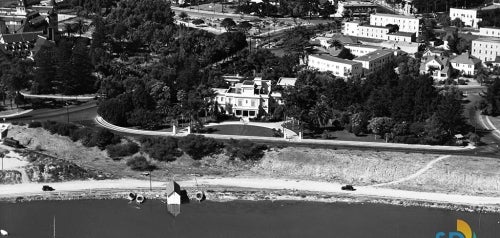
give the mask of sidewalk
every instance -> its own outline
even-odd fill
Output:
[[[292,144],[299,144],[303,143],[321,145],[346,146],[365,147],[403,149],[411,149],[435,151],[448,151],[452,152],[463,151],[467,151],[473,149],[474,147],[443,146],[428,145],[410,144],[387,143],[373,142],[348,141],[313,139],[299,139],[298,137],[283,139],[285,138],[250,136],[231,135],[209,134],[197,134],[216,139],[244,139],[265,142],[273,141],[278,142],[286,142]],[[175,135],[171,132],[165,132],[131,129],[113,125],[106,121],[102,117],[98,116],[95,119],[97,124],[108,129],[120,132],[141,135],[171,136],[185,136],[189,134],[184,131]]]
[[[10,112],[6,111],[4,112],[0,112],[0,118],[9,118],[19,116],[30,112],[34,110],[33,109],[29,109],[27,110],[20,110],[22,111],[17,110],[17,112]]]
[[[36,98],[55,99],[74,100],[78,100],[83,101],[92,100],[96,98],[98,96],[94,94],[90,95],[82,95],[68,96],[56,94],[46,94],[40,95],[32,94],[24,92],[20,92],[20,94],[27,98]]]

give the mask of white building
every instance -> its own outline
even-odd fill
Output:
[[[492,61],[496,59],[497,58],[495,57],[500,55],[500,38],[492,37],[487,37],[483,38],[479,38],[472,41],[472,45],[471,50],[472,56],[474,56],[478,58],[483,62],[488,61]]]
[[[358,21],[351,21],[349,22],[344,22],[344,26],[342,30],[343,35],[358,36],[358,26],[362,23]]]
[[[454,8],[450,8],[450,11],[449,16],[451,20],[458,18],[467,26],[472,26],[470,27],[478,28],[478,22],[481,21],[481,18],[478,18],[478,14],[479,10],[477,9],[470,9]]]
[[[381,49],[383,50],[378,50],[356,58],[352,60],[358,62],[362,63],[363,71],[364,75],[367,75],[381,69],[386,65],[392,62],[392,60],[394,56],[394,52],[393,50]]]
[[[475,75],[475,72],[481,64],[481,60],[473,56],[468,52],[466,52],[450,60],[451,66],[455,69],[459,70],[463,75],[471,76]]]
[[[335,76],[344,78],[351,77],[356,77],[361,76],[363,71],[362,64],[358,62],[353,61],[327,55],[308,55],[308,59],[307,63],[309,67],[317,69],[324,72],[328,71],[332,72]]]
[[[451,72],[450,61],[449,63],[449,58],[444,56],[438,56],[435,55],[427,57],[425,61],[421,63],[420,68],[420,74],[429,74],[436,80],[442,80],[446,79],[450,76]]]
[[[406,32],[395,32],[393,33],[387,34],[387,40],[395,41],[400,42],[415,42],[416,38],[416,33]]]
[[[492,37],[500,37],[500,28],[494,27],[481,27],[479,30],[479,35],[483,36]]]
[[[252,80],[245,80],[239,81],[240,77],[226,77],[226,81],[231,83],[230,89],[220,88],[214,88],[216,95],[215,99],[221,110],[229,114],[232,114],[237,117],[242,117],[253,118],[257,117],[260,107],[262,107],[266,113],[269,113],[269,108],[271,96],[271,80],[263,80],[259,77],[257,77]]]
[[[337,4],[337,10],[335,14],[332,15],[335,17],[343,17],[344,12],[347,11],[352,15],[350,16],[357,18],[362,17],[366,17],[370,14],[376,12],[378,5],[369,1],[347,0],[335,1],[331,0],[332,4]]]
[[[357,36],[360,37],[364,37],[374,39],[378,39],[387,40],[387,35],[389,32],[389,28],[384,26],[363,25],[359,25],[357,29],[358,29]]]
[[[399,25],[399,31],[404,32],[410,32],[415,33],[418,38],[420,26],[421,19],[414,16],[410,16],[390,14],[382,14],[378,13],[370,15],[370,25],[379,26],[386,26],[389,24]]]
[[[345,44],[344,47],[350,50],[352,54],[356,56],[357,57],[362,56],[375,51],[378,50],[382,49],[382,47],[368,45],[356,44]]]

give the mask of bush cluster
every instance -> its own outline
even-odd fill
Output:
[[[174,161],[178,157],[182,155],[182,151],[179,150],[178,145],[178,140],[173,137],[140,137],[141,146],[141,150],[146,153],[152,158],[159,161]]]
[[[34,122],[30,122],[28,125],[28,128],[35,128],[42,127],[42,123],[38,121],[32,121]]]
[[[104,128],[96,128],[80,127],[74,124],[70,123],[51,121],[46,121],[42,123],[38,122],[32,122],[27,126],[32,128],[37,127],[40,125],[46,130],[53,134],[70,137],[71,141],[81,141],[82,144],[87,147],[92,147],[97,146],[102,150],[106,148],[106,146],[116,144],[121,141],[121,137]]]
[[[129,142],[122,144],[110,145],[106,146],[106,148],[108,155],[112,158],[123,157],[132,155],[138,152],[139,150],[139,145],[133,142]]]
[[[252,160],[258,160],[264,156],[264,152],[267,148],[267,146],[263,144],[257,144],[252,142],[248,140],[237,140],[231,139],[226,145],[226,150],[228,155],[232,158],[238,158],[243,161]]]
[[[222,147],[223,149],[223,144],[219,142],[214,139],[205,137],[206,136],[198,135],[191,134],[185,137],[184,137],[179,140],[179,146],[186,154],[190,155],[193,159],[198,160],[205,156],[211,155],[219,152]]]
[[[144,157],[142,156],[134,156],[134,157],[129,159],[126,164],[133,170],[140,171],[151,171],[157,168],[153,165]]]

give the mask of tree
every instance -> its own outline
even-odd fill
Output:
[[[465,25],[463,21],[459,18],[458,17],[454,19],[449,23],[452,25],[458,28],[463,28]]]
[[[392,118],[386,117],[375,117],[370,120],[367,128],[370,130],[375,134],[375,139],[377,134],[378,135],[382,136],[391,131],[394,125],[394,122]]]
[[[221,23],[221,26],[225,28],[227,33],[228,32],[231,31],[236,25],[236,24],[232,18],[224,18]]]
[[[243,21],[238,24],[238,29],[244,33],[246,35],[247,35],[249,31],[252,27],[252,24],[247,21]]]
[[[179,13],[179,18],[184,21],[185,19],[189,18],[189,16],[186,12],[182,11],[183,12]]]
[[[95,81],[95,77],[92,75],[94,67],[89,56],[89,53],[86,46],[81,43],[77,43],[73,48],[72,52],[71,61],[71,81],[67,88],[66,94],[73,94],[71,95],[79,94],[83,94],[88,93],[95,92],[94,85]]]
[[[389,28],[389,33],[391,33],[398,32],[399,30],[399,25],[395,24],[388,24],[385,26]]]
[[[53,56],[54,54],[54,48],[50,46],[43,45],[35,57],[35,65],[36,65],[34,82],[33,82],[31,90],[32,90],[32,93],[39,94],[50,93],[54,92],[53,83],[53,78],[56,73],[56,69]]]
[[[346,59],[351,60],[355,58],[355,55],[352,54],[350,50],[351,49],[346,48],[342,48],[342,49],[338,55],[336,56],[343,59]]]

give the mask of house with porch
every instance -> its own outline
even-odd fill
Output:
[[[468,52],[466,52],[450,60],[451,66],[455,69],[459,70],[462,75],[470,76],[474,76],[476,71],[480,66],[481,64],[481,60],[473,56]]]
[[[270,101],[275,99],[270,95],[272,91],[271,80],[264,80],[260,77],[256,77],[251,80],[238,76],[224,76],[225,81],[229,82],[229,88],[213,88],[216,93],[215,99],[221,111],[222,111],[240,118],[256,118],[260,110],[264,110],[266,114],[269,113]]]
[[[426,60],[421,63],[420,68],[420,74],[429,74],[436,80],[443,80],[449,78],[451,73],[450,61],[448,57],[443,56],[439,56],[433,55],[435,56],[429,56]]]

